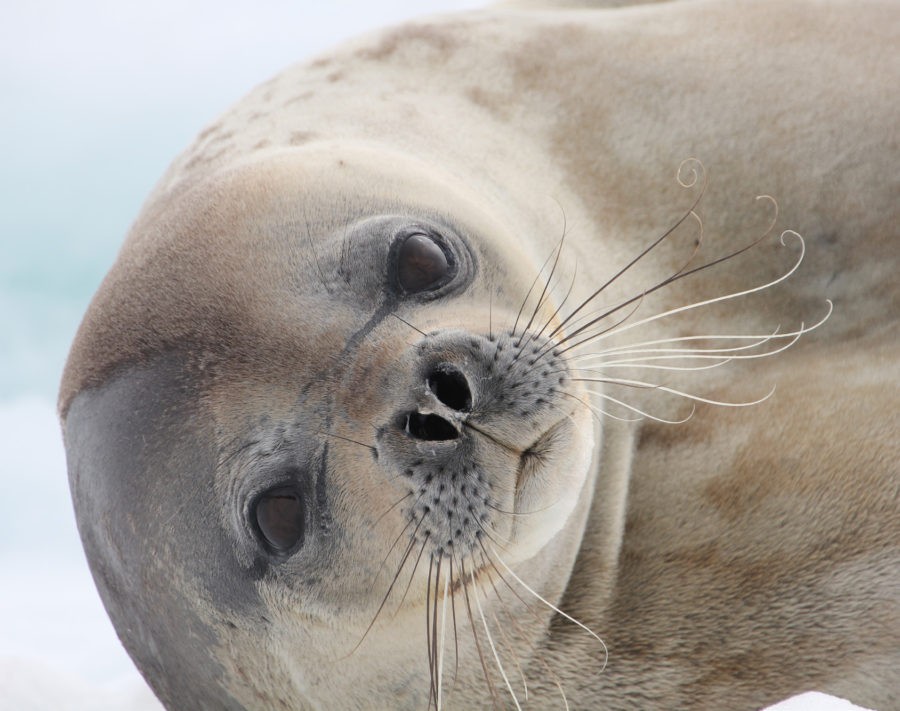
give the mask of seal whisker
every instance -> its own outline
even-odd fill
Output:
[[[566,235],[565,228],[555,250],[555,257],[548,276],[543,286],[541,293],[530,318],[527,324],[523,329],[522,336],[529,331],[541,307],[545,302],[552,290],[551,286],[562,252]],[[524,348],[531,341],[532,335],[523,346],[521,336],[516,346]]]
[[[428,536],[426,535],[425,539],[422,543],[419,554],[414,565],[408,582],[397,608],[397,612],[401,609],[411,587],[412,582],[415,577],[416,572],[428,542]],[[414,543],[415,539],[413,539]]]
[[[531,284],[526,294],[520,307],[511,332],[512,337],[516,335],[517,327],[529,298],[535,286],[539,281],[544,270],[556,253],[558,260],[558,251],[565,237],[564,233],[555,247],[550,252],[543,263]],[[540,304],[540,298],[537,303]],[[527,326],[523,331],[527,330]]]
[[[473,584],[473,594],[481,621],[484,628],[485,635],[495,660],[497,668],[512,698],[516,708],[521,711],[521,707],[503,666],[495,645],[487,623],[481,603],[477,584]]]
[[[373,528],[377,526],[386,516],[404,501],[413,495],[412,490],[398,500],[379,516],[373,524]],[[420,493],[420,497],[422,496]]]
[[[490,568],[534,618],[538,625],[543,625],[543,621],[540,616],[529,602],[522,597],[497,567],[492,557],[485,547],[483,543],[479,543],[482,553],[482,563],[485,570]],[[488,577],[493,582],[489,570]]]
[[[454,578],[454,570],[453,566],[454,556],[452,553],[449,560],[449,583],[452,623],[454,639],[454,668],[453,685],[448,693],[448,697],[452,693],[458,679],[459,669],[459,645],[457,619],[455,607],[456,585]]]
[[[570,298],[577,280],[577,275],[578,263],[573,264],[573,272],[567,292],[557,307],[544,323],[540,330],[535,333],[529,341],[539,338],[543,335],[545,331],[558,316]]]
[[[514,512],[505,510],[488,503],[488,507],[501,514],[514,517],[522,517],[534,515],[544,512],[553,508],[558,502],[554,500],[554,502],[544,507],[530,511],[524,512]]]
[[[482,552],[483,563],[490,566],[496,575],[535,619],[540,627],[544,624],[540,617],[533,608],[504,577],[497,568],[482,545]],[[568,701],[560,679],[550,666],[540,651],[536,651],[534,658],[541,666],[559,690],[565,709],[569,708]],[[514,616],[507,612],[507,618],[510,624],[514,627],[521,638],[526,640],[527,636]],[[497,597],[505,604],[500,591],[496,586],[493,576],[489,572],[488,576]],[[526,687],[526,701],[528,696]]]
[[[833,310],[833,303],[827,299],[828,309],[825,315],[816,322],[809,326],[802,322],[799,328],[791,332],[781,333],[775,332],[765,337],[754,335],[745,338],[760,339],[748,345],[729,348],[710,349],[672,348],[619,350],[598,354],[586,354],[573,358],[573,362],[588,361],[595,357],[602,366],[624,363],[640,362],[650,360],[683,359],[714,359],[722,357],[722,354],[733,354],[759,347],[772,340],[791,339],[786,343],[772,350],[746,354],[728,355],[728,360],[748,360],[768,357],[779,354],[791,347],[804,335],[817,329],[827,321]],[[618,357],[630,355],[656,354],[663,355],[615,361],[603,361],[602,357]],[[706,339],[706,337],[695,337],[699,339]],[[730,336],[726,338],[739,338]]]
[[[607,363],[603,363],[594,368],[574,368],[571,372],[580,373],[592,373],[603,374],[607,368],[647,369],[652,370],[677,371],[702,371],[717,368],[731,362],[733,358],[720,358],[714,362],[704,365],[685,366],[665,365],[640,362],[642,359],[631,361],[626,361]]]
[[[703,184],[698,195],[688,210],[668,229],[597,289],[577,307],[552,331],[547,335],[551,340],[555,334],[559,332],[589,303],[598,296],[648,254],[669,237],[692,215],[704,196],[708,183],[705,172],[702,168],[702,163],[695,161],[701,168],[700,174],[703,178]],[[684,167],[691,159],[687,159],[680,165],[676,175],[676,180],[684,187],[693,187],[697,180],[690,184],[684,184],[680,178],[680,174]]]
[[[583,400],[572,393],[562,389],[562,394],[575,400],[586,408],[593,416],[595,420],[602,423],[604,417],[623,422],[638,422],[643,418],[625,418],[614,415],[592,404],[587,403]]]
[[[628,330],[672,316],[705,306],[730,300],[767,290],[783,282],[796,272],[805,257],[805,242],[800,234],[791,230],[785,230],[781,236],[781,244],[787,246],[784,239],[786,235],[793,235],[800,243],[800,253],[794,263],[786,272],[775,279],[754,287],[699,301],[679,307],[674,308],[663,312],[597,335],[588,336],[582,340],[568,346],[563,352],[612,335],[619,335]],[[735,257],[758,244],[761,237],[745,247],[679,275],[678,279],[686,277]],[[674,280],[666,280],[642,293],[641,297],[666,285]],[[612,308],[610,313],[628,303],[640,297],[633,297]],[[830,316],[831,303],[828,299],[829,309]]]
[[[503,627],[494,613],[490,614],[495,623],[497,629],[517,668],[523,684],[525,702],[528,700],[529,694],[527,681],[519,659],[514,646],[510,641]],[[492,575],[489,570],[487,577],[498,601],[510,624],[515,627],[523,639],[527,636],[523,634],[520,626],[516,623],[515,619],[509,612]],[[485,569],[487,566],[486,553],[482,553],[482,564]],[[485,551],[483,545],[481,550]],[[527,608],[528,606],[523,602]]]
[[[382,568],[383,568],[397,544],[403,535],[416,520],[415,518],[410,518],[410,519],[395,539],[381,563],[377,572],[376,573],[376,578],[380,573]],[[415,539],[417,532],[423,521],[423,519],[419,519],[418,523],[410,538]],[[420,494],[416,501],[421,500],[422,494]]]
[[[482,544],[483,560],[487,562],[499,578],[535,619],[539,626],[543,626],[544,622],[533,608],[506,579],[496,566],[496,565]],[[547,662],[542,654],[538,651],[534,657],[553,681],[560,693],[565,709],[569,709],[568,700],[564,688],[560,679]],[[523,639],[527,637],[516,620],[512,615],[507,615],[508,619]],[[496,595],[502,602],[502,597],[494,582],[493,577],[489,574],[488,576],[494,589]],[[600,641],[608,658],[605,644]],[[526,700],[528,695],[526,686]],[[523,683],[526,681],[523,676]]]
[[[528,702],[529,693],[527,681],[523,668],[513,645],[498,618],[496,614],[491,611],[490,616],[500,637],[500,642],[506,649],[515,666],[523,685],[524,700]],[[504,609],[502,610],[506,615],[507,621],[511,620],[511,615]],[[502,603],[502,598],[497,597]]]
[[[433,556],[429,556],[429,565],[426,589],[426,606],[425,611],[426,633],[426,645],[428,658],[430,691],[429,689],[428,709],[430,709],[433,701],[437,705],[437,700],[435,658],[435,649],[432,644],[434,639],[433,628],[436,632],[436,619],[432,619],[431,597],[432,595],[432,577],[434,570],[435,560]],[[435,610],[437,600],[435,598]]]
[[[479,638],[477,633],[468,590],[468,577],[465,566],[465,558],[461,558],[460,563],[463,576],[462,579],[462,584],[468,617],[476,649],[482,669],[484,678],[489,690],[494,707],[499,706],[496,690],[492,681]],[[473,576],[472,581],[474,587],[477,583]]]
[[[322,268],[313,240],[308,217],[304,215],[304,221],[306,238],[309,248],[309,252],[312,256],[311,261],[308,255],[307,260],[312,264],[319,275],[323,288],[330,293],[330,289]]]
[[[641,416],[637,418],[624,418],[616,416],[598,407],[596,411],[600,414],[616,420],[628,422],[637,422],[645,418],[664,424],[682,424],[690,420],[695,414],[696,406],[693,404],[691,410],[686,417],[677,420],[673,420],[653,415],[635,406],[618,399],[603,392],[589,389],[588,392],[607,401],[629,410]],[[591,405],[586,406],[593,410],[596,406]]]
[[[440,552],[436,555],[432,553],[431,558],[431,562],[435,567],[435,579],[433,591],[433,601],[431,611],[431,633],[430,646],[432,687],[434,691],[434,700],[437,708],[437,704],[440,693],[438,687],[438,678],[439,674],[438,665],[438,621],[439,611],[438,602],[440,594],[441,582],[441,571],[443,556]]]
[[[540,360],[545,357],[547,353],[552,352],[557,355],[565,353],[584,341],[581,341],[573,345],[570,345],[565,348],[560,347],[566,343],[582,329],[578,328],[576,332],[565,335],[557,341],[550,340],[541,350],[535,359],[532,367],[535,367]],[[633,306],[628,312],[617,321],[595,333],[585,340],[592,340],[606,333],[613,331],[626,322],[635,314],[642,304],[646,291],[632,300]],[[604,315],[593,321],[587,325],[592,325],[619,310],[616,308],[615,310],[606,312]]]
[[[573,272],[567,292],[557,307],[545,322],[541,329],[532,338],[539,338],[543,335],[545,331],[566,305],[572,293],[577,280],[578,263],[576,261],[573,266]],[[564,239],[568,231],[568,217],[561,203],[555,197],[554,200],[559,207],[563,217],[563,221],[562,238]]]
[[[600,308],[573,321],[572,326],[574,330],[566,334],[554,343],[553,348],[563,344],[586,329],[601,322],[618,311],[619,306],[611,311]],[[699,228],[699,235],[695,241],[691,253],[684,263],[665,280],[661,283],[671,282],[678,278],[694,260],[699,252],[704,237],[702,220],[693,209],[688,213],[697,220]],[[635,301],[634,306],[627,314],[618,321],[594,334],[596,336],[612,330],[630,319],[642,305],[644,297],[657,287],[653,289],[642,292],[636,298],[628,301]],[[550,334],[551,339],[556,331]],[[542,352],[537,360],[543,356]],[[567,348],[561,352],[567,352]]]
[[[765,335],[757,334],[709,334],[663,338],[612,347],[589,353],[571,355],[570,362],[578,362],[590,358],[606,356],[618,356],[623,354],[662,353],[728,353],[755,348],[770,340],[791,337],[797,334],[797,331],[780,333],[780,324],[773,332]],[[651,346],[694,341],[715,341],[718,340],[753,340],[755,343],[732,347],[710,348],[647,348]]]
[[[377,457],[377,448],[354,439],[341,435],[336,434],[325,430],[318,430],[318,434],[323,435],[356,444],[369,450]]]
[[[769,399],[774,393],[776,389],[775,384],[767,394],[754,400],[733,402],[706,398],[659,384],[623,379],[610,378],[602,379],[578,378],[572,380],[587,382],[598,382],[629,387],[647,388],[661,391],[702,403],[726,407],[747,407],[759,404]],[[600,394],[599,392],[591,391]]]
[[[373,627],[384,607],[404,567],[415,544],[415,539],[413,538],[408,545],[395,574],[383,598],[372,619],[358,642],[348,654],[341,658],[341,660],[346,659],[353,655],[360,647]]]
[[[492,557],[524,588],[536,598],[558,614],[587,632],[600,643],[604,651],[605,658],[600,670],[602,672],[605,668],[607,664],[609,655],[607,646],[599,636],[592,630],[580,621],[569,615],[548,601],[522,580],[502,559],[494,549]]]
[[[771,228],[762,235],[746,245],[727,254],[687,271],[681,269],[635,296],[624,300],[604,312],[599,316],[566,335],[564,341],[570,340],[624,307],[670,284],[733,259],[758,245],[770,233]],[[702,301],[682,307],[670,310],[617,329],[606,329],[599,334],[589,335],[568,346],[563,352],[598,339],[601,335],[615,334],[639,325],[652,322],[664,317],[702,306],[761,291],[777,284],[791,276],[803,260],[805,252],[805,244],[799,234],[791,230],[787,230],[781,234],[781,243],[785,245],[784,238],[786,234],[794,234],[801,241],[801,253],[797,261],[789,271],[776,280],[757,287]]]
[[[440,711],[442,707],[442,692],[445,634],[447,618],[447,604],[449,595],[451,575],[447,575],[445,578],[443,594],[441,618],[440,638],[438,644],[437,681],[437,710]]]
[[[389,315],[393,317],[412,329],[416,331],[424,337],[428,337],[426,333],[401,317],[394,312],[390,312]]]
[[[504,550],[507,550],[508,546],[511,545],[511,541],[506,541],[505,545],[501,543],[493,537],[485,524],[476,517],[473,520],[478,528],[479,529],[476,533],[476,537],[483,535],[487,537],[492,543]],[[498,532],[492,531],[496,534]]]

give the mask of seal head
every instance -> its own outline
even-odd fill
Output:
[[[105,381],[78,393],[67,407],[66,427],[72,485],[81,531],[101,593],[126,645],[162,699],[176,706],[360,705],[374,693],[410,706],[428,704],[440,666],[426,651],[438,643],[423,619],[438,620],[437,605],[469,603],[473,615],[514,615],[518,600],[501,604],[486,595],[501,564],[527,569],[529,582],[554,600],[565,585],[564,560],[578,549],[568,540],[584,521],[597,423],[578,398],[566,360],[555,348],[553,308],[522,305],[541,267],[475,200],[398,157],[411,199],[401,204],[370,189],[373,154],[366,150],[302,150],[275,163],[245,165],[202,185],[154,214],[152,240],[139,223],[85,320],[68,373]],[[459,672],[482,678],[476,642],[458,635]],[[516,635],[537,635],[550,612],[522,622]],[[476,682],[469,691],[476,699],[489,692]],[[345,195],[365,196],[351,205]]]

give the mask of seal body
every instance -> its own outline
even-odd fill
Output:
[[[814,687],[878,709],[897,706],[899,647],[898,309],[896,76],[897,10],[891,3],[697,2],[610,9],[495,9],[408,24],[358,41],[272,79],[200,134],[156,187],[83,321],[66,367],[60,399],[74,504],[91,570],[121,640],[168,708],[423,708],[428,707],[755,708]]]

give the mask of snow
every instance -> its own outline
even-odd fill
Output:
[[[844,699],[817,692],[808,692],[796,696],[769,707],[764,711],[872,711],[855,705]]]

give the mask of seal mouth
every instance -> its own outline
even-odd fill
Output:
[[[528,484],[552,459],[558,445],[561,436],[568,423],[568,418],[562,418],[546,430],[530,445],[524,450],[520,456],[515,488],[518,496],[524,486]]]

